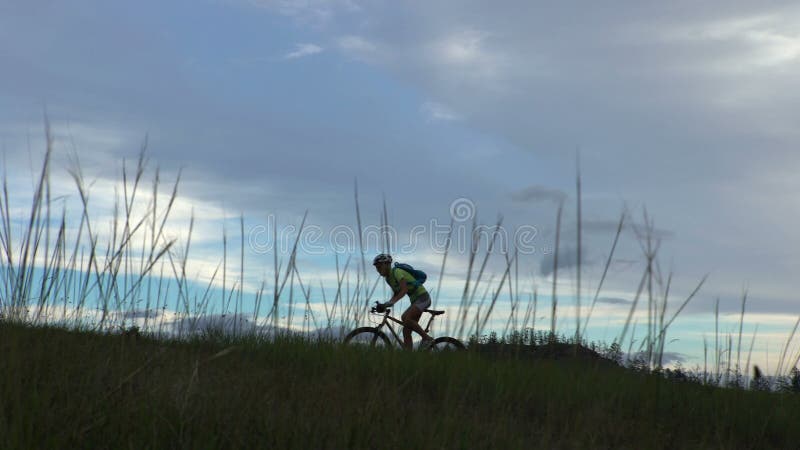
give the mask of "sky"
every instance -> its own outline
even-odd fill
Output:
[[[702,335],[714,336],[714,305],[718,298],[726,333],[737,329],[742,290],[748,290],[746,330],[761,329],[755,352],[764,356],[783,344],[799,311],[793,250],[799,247],[800,179],[793,175],[800,164],[800,133],[795,125],[800,96],[796,87],[800,73],[800,9],[795,2],[606,2],[601,5],[521,1],[364,2],[355,0],[209,0],[161,2],[66,2],[1,0],[0,9],[0,140],[4,167],[21,213],[29,196],[30,176],[44,152],[44,115],[50,121],[54,144],[53,183],[69,191],[68,156],[75,153],[94,185],[95,210],[113,207],[113,184],[120,177],[122,160],[134,161],[146,136],[149,161],[171,183],[181,170],[180,198],[173,232],[179,235],[195,214],[193,272],[202,280],[219,262],[223,226],[233,234],[244,215],[253,282],[271,270],[272,256],[258,246],[265,226],[277,225],[289,238],[304,216],[326,236],[339,227],[355,227],[354,188],[357,181],[363,223],[379,226],[385,198],[389,221],[403,243],[417,226],[425,232],[397,255],[437,276],[443,253],[429,231],[451,221],[468,231],[473,219],[492,227],[500,213],[509,236],[534,229],[529,247],[519,258],[525,292],[550,289],[557,205],[564,202],[560,263],[562,296],[575,303],[577,167],[581,176],[583,296],[595,290],[622,210],[628,211],[626,227],[602,293],[602,314],[593,330],[597,339],[614,335],[609,326],[625,318],[646,261],[636,236],[648,216],[661,243],[658,258],[664,275],[674,272],[669,311],[673,311],[707,273],[709,278],[669,332],[681,341],[672,345],[693,364],[702,356]],[[334,250],[322,250],[302,253],[298,261],[306,277],[331,282]],[[450,254],[444,287],[457,299],[466,274],[467,250]],[[501,278],[505,260],[499,255],[491,257],[488,271]]]

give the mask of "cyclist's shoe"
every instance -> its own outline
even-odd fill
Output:
[[[426,339],[422,339],[422,340],[419,345],[419,350],[428,350],[434,342],[434,338],[430,338]]]

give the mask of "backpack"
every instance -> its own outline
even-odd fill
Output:
[[[415,269],[410,265],[404,263],[394,262],[394,269],[401,269],[411,274],[414,279],[417,286],[424,284],[427,279],[427,274],[423,271]]]

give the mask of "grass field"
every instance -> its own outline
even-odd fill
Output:
[[[796,448],[800,435],[800,398],[796,395],[717,388],[690,383],[678,383],[609,365],[569,359],[543,360],[488,357],[477,352],[438,354],[346,348],[337,344],[284,339],[269,342],[252,338],[215,342],[200,339],[190,342],[166,341],[7,324],[0,325],[0,350],[4,368],[0,383],[0,433],[3,449],[51,448],[619,448],[642,449],[671,448]]]

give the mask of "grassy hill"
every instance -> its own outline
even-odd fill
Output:
[[[0,383],[0,447],[11,449],[50,448],[626,448],[635,449],[678,448],[796,448],[800,439],[800,399],[797,395],[714,388],[690,383],[678,383],[581,358],[542,359],[488,357],[481,352],[438,354],[346,348],[333,343],[312,343],[288,339],[269,342],[247,339],[227,341],[161,342],[142,338],[0,324],[0,351],[3,373]]]

